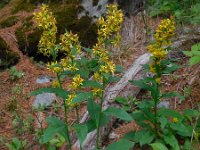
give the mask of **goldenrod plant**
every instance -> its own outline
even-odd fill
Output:
[[[130,141],[132,141],[136,144],[141,147],[141,148],[145,146],[150,147],[154,150],[163,150],[172,149],[176,150],[185,149],[191,149],[191,138],[193,134],[193,129],[192,124],[194,124],[193,119],[199,116],[199,112],[196,110],[192,110],[186,109],[182,114],[175,110],[172,110],[168,108],[158,108],[158,104],[163,100],[167,98],[177,96],[182,100],[184,98],[176,92],[164,93],[161,91],[162,79],[162,74],[170,73],[174,71],[178,67],[172,64],[170,60],[166,58],[168,51],[172,42],[171,39],[173,38],[175,30],[175,23],[173,18],[162,20],[160,24],[155,32],[154,37],[155,40],[148,47],[148,51],[152,53],[151,60],[150,64],[149,64],[144,67],[154,75],[151,77],[146,77],[143,79],[135,81],[129,81],[133,84],[142,88],[150,93],[150,97],[141,101],[137,105],[138,108],[132,114],[133,118],[141,128],[139,131],[132,131],[128,133],[119,141],[108,146],[108,149],[110,150],[118,146],[129,142],[129,146],[127,144],[126,147],[128,149],[134,146],[130,144]],[[181,145],[179,141],[181,139],[185,142]]]
[[[38,46],[40,52],[53,58],[51,62],[48,63],[47,67],[57,76],[57,80],[53,81],[52,87],[35,90],[31,95],[36,95],[45,91],[54,93],[63,99],[65,117],[64,121],[57,117],[49,117],[46,119],[48,123],[48,127],[44,132],[42,140],[43,144],[52,143],[51,140],[55,138],[55,135],[60,135],[57,137],[63,137],[68,144],[69,149],[72,150],[72,145],[70,135],[70,133],[74,128],[80,143],[80,149],[82,149],[82,145],[88,133],[94,130],[97,130],[96,147],[97,149],[101,149],[100,139],[100,127],[101,127],[109,122],[111,115],[130,122],[132,118],[125,110],[118,108],[110,107],[105,110],[103,110],[104,95],[106,86],[110,83],[118,80],[119,78],[115,77],[115,73],[119,72],[120,70],[118,66],[114,64],[110,57],[109,50],[112,46],[116,46],[120,39],[120,31],[123,21],[123,14],[121,10],[119,10],[117,4],[112,4],[107,6],[107,10],[105,17],[100,18],[97,23],[98,27],[98,39],[96,44],[91,49],[89,48],[82,47],[80,43],[77,35],[69,31],[60,36],[60,43],[56,44],[56,21],[53,15],[47,5],[42,5],[40,12],[34,14],[34,17],[39,27],[43,29],[43,33]],[[87,100],[87,109],[91,118],[86,123],[82,124],[79,123],[79,112],[78,110],[81,103]],[[68,123],[67,118],[68,114],[72,109],[76,109],[77,119],[76,124],[72,126]],[[66,76],[71,77],[71,82],[66,86],[62,86]],[[65,54],[67,56],[59,61],[57,59],[57,55],[59,51]],[[85,56],[81,56],[83,49],[85,53]]]

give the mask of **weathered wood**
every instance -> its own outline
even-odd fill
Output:
[[[113,102],[114,98],[120,95],[123,96],[132,95],[136,95],[134,94],[138,93],[139,89],[138,87],[131,86],[128,84],[129,80],[135,80],[139,78],[144,76],[144,72],[142,68],[142,65],[148,63],[150,58],[150,54],[149,53],[145,53],[137,59],[135,61],[131,67],[127,70],[119,82],[117,82],[114,86],[110,87],[107,88],[105,93],[104,98],[103,108],[104,110],[109,107],[113,105],[117,105]],[[87,135],[86,139],[83,144],[83,150],[93,150],[95,146],[96,134],[96,130],[92,132],[91,132]],[[102,128],[101,129],[101,136],[108,135],[108,131],[109,132],[112,125],[113,122],[114,124],[115,119],[112,119],[112,120],[109,124]],[[89,117],[89,116],[88,112],[86,112],[80,121],[80,123],[83,123],[87,121]],[[79,141],[77,140],[73,146],[74,149],[78,149],[79,145]],[[133,90],[134,88],[135,92]]]

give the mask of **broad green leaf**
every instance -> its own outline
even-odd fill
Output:
[[[83,124],[75,124],[75,126],[74,127],[79,140],[81,145],[82,145],[82,144],[84,141],[87,135],[88,131],[87,125],[85,124],[81,125]]]
[[[161,143],[152,143],[154,144],[150,144],[150,145],[153,149],[154,150],[168,150],[168,148],[164,145]]]
[[[44,93],[55,93],[55,94],[63,99],[66,99],[67,98],[69,93],[65,90],[61,88],[41,88],[36,90],[32,92],[31,92],[30,96],[33,96]]]
[[[86,100],[91,99],[92,99],[93,95],[91,92],[85,92],[83,93],[78,93],[74,99],[73,97],[72,103],[79,103]]]
[[[58,118],[54,117],[48,117],[47,119],[46,117],[47,124],[48,122],[48,127],[44,132],[43,139],[43,143],[46,143],[53,139],[57,134],[59,134],[64,137],[67,142],[69,140],[67,136],[68,132],[68,130],[67,126],[63,121]]]
[[[200,43],[196,43],[198,44],[194,44],[191,48],[192,51],[196,51],[200,50]]]
[[[194,55],[190,52],[192,51],[183,51],[183,53],[187,56],[193,57],[192,56]]]
[[[100,106],[92,100],[90,99],[89,98],[87,105],[87,109],[91,118],[94,120],[95,120],[96,125],[98,125],[99,118],[100,114]]]
[[[192,133],[192,127],[190,126],[185,126],[184,124],[180,123],[170,123],[170,127],[177,132],[177,134],[181,135],[179,136],[187,137],[191,137]]]
[[[118,141],[114,143],[113,143],[106,148],[106,150],[129,150],[134,147],[134,145],[135,143],[125,139],[122,139]]]
[[[115,100],[117,102],[121,104],[126,105],[128,104],[128,100],[126,98],[122,97],[118,96],[120,97],[116,97]]]
[[[88,79],[89,77],[89,69],[85,67],[81,67],[77,72],[77,74],[80,74],[82,78],[83,77],[84,79]]]
[[[111,115],[123,120],[128,121],[132,121],[133,119],[132,118],[127,112],[120,108],[110,107],[103,112],[107,115]]]
[[[91,119],[86,122],[86,123],[88,131],[88,133],[96,129],[96,121],[92,119]]]
[[[126,133],[123,138],[124,139],[125,139],[129,140],[134,141],[136,131],[133,131]]]
[[[103,87],[103,85],[98,82],[90,80],[86,80],[85,82],[84,80],[82,87],[87,87],[100,88],[102,89]]]
[[[190,117],[197,117],[199,114],[200,113],[196,110],[189,109],[185,109],[184,111],[184,115]]]
[[[180,150],[177,139],[175,137],[173,134],[167,134],[169,135],[164,135],[164,141],[168,144],[174,149],[172,150]]]
[[[178,119],[180,122],[183,118],[183,116],[178,112],[174,110],[167,109],[163,108],[161,108],[158,112],[161,116],[164,115],[162,116],[173,118],[171,117],[178,118]]]
[[[194,65],[200,62],[200,56],[192,56],[194,57],[190,58],[189,63],[190,65]]]
[[[146,131],[143,135],[142,137],[141,135],[141,139],[140,137],[139,142],[140,146],[147,144],[149,144],[154,140],[155,136],[152,132],[148,131]]]

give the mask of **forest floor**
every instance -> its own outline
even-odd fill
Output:
[[[16,52],[20,55],[20,59],[16,66],[16,68],[24,73],[24,75],[21,79],[14,81],[10,80],[9,75],[9,69],[0,72],[0,149],[5,149],[5,146],[3,142],[10,142],[13,137],[18,137],[22,139],[26,139],[28,144],[28,149],[40,149],[34,130],[41,125],[38,120],[45,120],[45,117],[51,114],[57,115],[62,114],[62,111],[58,110],[55,111],[56,108],[52,106],[47,110],[43,111],[39,113],[35,112],[32,108],[34,97],[30,97],[29,94],[34,90],[41,87],[47,87],[51,85],[51,83],[44,84],[40,84],[36,83],[36,79],[40,76],[45,75],[55,76],[44,66],[42,66],[32,60],[21,52],[18,47],[17,42],[15,35],[15,30],[21,26],[24,19],[33,14],[32,13],[24,12],[20,12],[16,15],[21,19],[16,24],[10,27],[6,28],[0,29],[0,35],[6,42],[11,49]],[[180,57],[179,63],[182,67],[176,71],[170,76],[164,76],[162,80],[163,85],[163,91],[178,91],[182,94],[186,96],[186,99],[183,101],[173,98],[169,100],[171,108],[181,111],[185,109],[192,108],[192,109],[197,108],[198,101],[200,103],[200,66],[197,65],[192,67],[188,67],[188,58],[184,57]],[[147,41],[144,28],[144,25],[140,16],[134,16],[133,19],[135,23],[133,44],[127,49],[115,56],[114,61],[121,64],[125,69],[129,68],[133,63],[135,59],[146,52]],[[137,129],[139,127],[133,121],[132,123],[119,125],[114,131],[119,137],[131,130]],[[9,5],[0,10],[0,21],[4,18],[10,17],[10,7]],[[149,21],[149,29],[150,27],[153,31],[161,19],[156,18]],[[13,126],[14,122],[18,120],[24,121],[24,120],[28,122],[26,128],[22,125]],[[75,112],[72,112],[69,117],[70,122],[74,123],[73,122],[75,119]],[[81,115],[85,111],[85,107],[84,103],[80,110],[79,109]],[[61,104],[58,99],[59,107],[61,109],[62,102]],[[46,122],[42,122],[42,126],[46,126]],[[30,121],[33,117],[36,121],[32,122]],[[115,140],[112,140],[107,143],[113,142]],[[141,92],[138,98],[143,94]]]

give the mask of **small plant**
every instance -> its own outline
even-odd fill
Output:
[[[9,76],[10,80],[14,81],[23,77],[24,75],[25,74],[21,71],[18,71],[15,66],[14,66],[10,68],[9,71],[10,75]]]
[[[12,141],[12,143],[8,144],[10,143],[7,143],[5,144],[8,149],[11,150],[24,150],[26,144],[26,140],[21,141],[17,138],[13,138]]]
[[[200,43],[196,43],[198,44],[193,45],[191,49],[191,51],[183,51],[184,54],[192,58],[189,59],[189,64],[190,66],[200,63]]]

